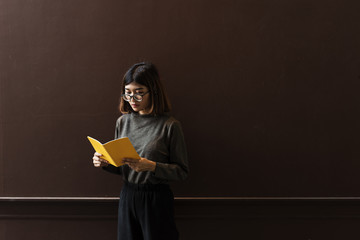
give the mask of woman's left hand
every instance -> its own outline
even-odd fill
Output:
[[[124,158],[123,161],[126,164],[131,168],[137,172],[150,171],[154,172],[156,167],[156,162],[149,160],[145,158],[135,159]]]

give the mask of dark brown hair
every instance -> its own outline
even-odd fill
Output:
[[[161,115],[171,110],[171,106],[169,101],[167,97],[163,86],[160,81],[160,79],[157,68],[152,63],[146,62],[141,62],[133,65],[125,74],[123,78],[122,85],[122,90],[121,95],[125,93],[125,86],[133,82],[146,86],[148,88],[150,96],[150,108],[149,113],[153,115]],[[120,104],[119,108],[121,113],[125,114],[127,113],[134,112],[129,103],[121,97],[120,100]]]

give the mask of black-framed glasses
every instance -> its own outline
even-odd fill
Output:
[[[122,94],[122,97],[125,101],[130,102],[132,97],[133,98],[134,98],[135,101],[140,102],[143,100],[143,96],[150,92],[149,90],[148,92],[140,94],[138,93],[132,95],[128,94],[124,93],[126,94]]]

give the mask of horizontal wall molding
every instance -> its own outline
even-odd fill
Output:
[[[192,200],[197,201],[215,201],[219,200],[230,201],[284,201],[282,200],[289,201],[348,201],[360,201],[360,197],[175,197],[175,200],[184,201]],[[112,201],[118,201],[120,197],[0,197],[0,202],[7,201],[107,201],[105,202]]]

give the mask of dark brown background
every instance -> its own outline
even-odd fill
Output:
[[[113,138],[122,75],[133,63],[144,60],[152,61],[157,65],[174,107],[173,115],[182,122],[188,147],[192,174],[187,181],[173,185],[176,196],[224,196],[231,197],[254,196],[324,196],[360,196],[358,185],[360,178],[359,122],[360,52],[359,5],[357,1],[332,0],[324,1],[298,0],[277,0],[169,1],[67,0],[57,1],[35,0],[1,0],[0,8],[0,196],[118,196],[121,183],[119,178],[95,168],[91,165],[93,151],[86,138],[88,134],[105,142]]]

